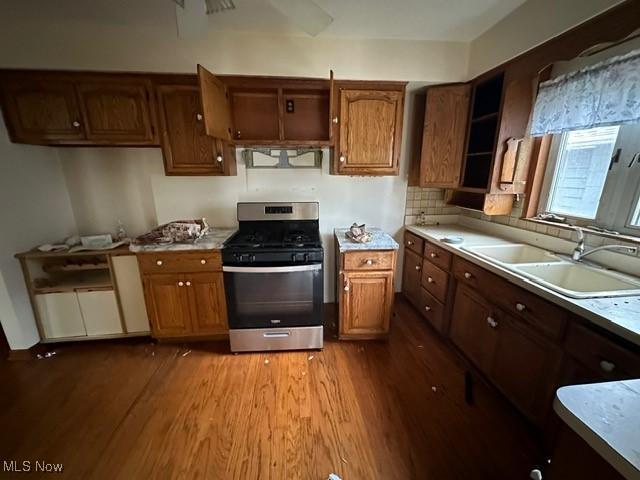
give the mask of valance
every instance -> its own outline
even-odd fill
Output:
[[[530,135],[537,136],[603,126],[617,125],[640,122],[640,48],[624,55],[614,57],[571,73],[565,74],[540,84],[533,112]]]

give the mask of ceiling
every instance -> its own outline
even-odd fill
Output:
[[[315,0],[315,2],[334,18],[333,23],[318,36],[350,38],[459,41],[466,42],[474,39],[522,4],[526,0]],[[0,0],[0,17],[4,17],[4,21],[21,22],[59,23],[80,22],[106,25],[149,26],[172,28],[175,33],[175,6],[172,0],[9,0]],[[210,15],[209,25],[212,30],[227,30],[243,32],[301,35],[305,34],[265,0],[235,0],[236,10]]]

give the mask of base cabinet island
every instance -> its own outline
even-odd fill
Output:
[[[376,339],[386,337],[389,331],[394,295],[394,275],[396,263],[398,244],[390,235],[378,229],[370,229],[373,239],[367,243],[359,243],[344,236],[349,229],[335,229],[336,265],[336,300],[339,312],[339,338],[347,340],[354,339]]]

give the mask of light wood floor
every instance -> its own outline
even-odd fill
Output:
[[[184,478],[193,479],[325,479],[333,471],[345,480],[358,479],[526,479],[539,453],[524,423],[500,397],[480,383],[476,384],[474,407],[464,404],[463,366],[456,355],[424,323],[408,304],[399,300],[389,342],[328,342],[322,352],[296,352],[230,355],[224,344],[156,345],[149,343],[87,343],[56,346],[58,354],[51,359],[0,363],[0,460],[41,460],[64,463],[64,478],[107,479]]]

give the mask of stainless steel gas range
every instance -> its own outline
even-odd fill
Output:
[[[323,250],[319,232],[319,204],[315,202],[298,202],[290,203],[276,202],[272,203],[238,203],[237,210],[239,229],[225,244],[222,253],[224,278],[230,331],[230,343],[232,352],[307,349],[318,349],[323,347]]]

